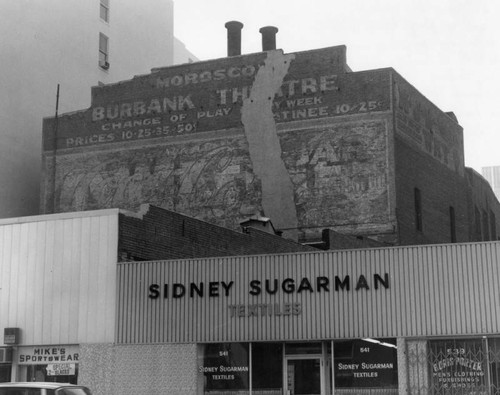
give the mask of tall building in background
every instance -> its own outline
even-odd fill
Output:
[[[173,0],[149,0],[146,8],[142,2],[131,0],[112,1],[108,0],[19,0],[11,2],[3,2],[0,17],[1,51],[0,103],[0,218],[39,214],[42,121],[43,117],[52,116],[56,113],[57,91],[59,85],[58,113],[65,113],[90,106],[90,87],[98,85],[111,83],[131,78],[135,75],[149,72],[151,68],[196,60],[173,35]]]
[[[500,166],[493,166],[489,167],[483,167],[482,170],[482,174],[490,184],[497,198],[500,200]]]

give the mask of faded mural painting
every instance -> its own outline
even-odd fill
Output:
[[[306,227],[348,229],[354,226],[358,227],[363,224],[370,226],[383,223],[387,220],[388,212],[386,132],[385,123],[381,121],[352,123],[326,127],[321,132],[315,129],[295,131],[288,134],[282,141],[284,157],[291,175],[295,189],[295,199],[300,225]]]
[[[58,167],[69,171],[59,174],[56,190],[56,203],[64,212],[117,207],[134,210],[146,202],[232,228],[237,228],[241,220],[256,213],[266,214],[262,206],[262,184],[260,178],[256,177],[245,137],[238,138],[141,148],[131,151],[104,152],[80,159],[84,166],[75,169],[69,162],[75,161],[75,157],[61,156],[58,160]],[[353,223],[375,224],[382,222],[387,211],[386,160],[386,132],[384,123],[379,121],[333,126],[319,131],[315,129],[281,133],[282,157],[293,185],[292,198],[295,203],[299,226],[333,227],[338,226],[349,227]]]
[[[61,157],[58,161],[58,167],[70,169],[66,174],[60,174],[56,194],[56,204],[64,211],[75,211],[117,207],[134,210],[142,203],[149,203],[207,220],[213,220],[222,225],[232,227],[237,226],[233,218],[260,212],[260,185],[253,174],[242,138],[193,144],[164,146],[137,149],[133,151],[96,154],[91,159],[85,158],[85,167],[75,169],[64,162],[75,160],[69,157]]]

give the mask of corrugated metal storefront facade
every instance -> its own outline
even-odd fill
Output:
[[[290,381],[306,368],[305,383],[315,376],[317,388],[308,393],[320,394],[369,393],[454,394],[500,390],[500,380],[492,381],[500,372],[500,295],[497,288],[500,278],[500,242],[422,246],[166,261],[117,263],[119,210],[103,210],[94,212],[71,213],[0,221],[0,328],[21,328],[21,339],[15,349],[12,367],[16,380],[37,378],[42,368],[57,374],[56,367],[46,362],[48,358],[78,354],[78,364],[73,359],[68,365],[80,369],[75,376],[80,384],[88,385],[95,395],[147,392],[197,395],[246,394],[270,395],[286,393]],[[475,380],[467,392],[447,391],[444,386],[454,386],[460,378]],[[274,375],[259,383],[259,370],[274,371]],[[468,366],[449,366],[452,357]],[[351,357],[344,358],[345,347],[349,347]],[[365,342],[385,340],[385,345]],[[360,368],[364,360],[370,368]]]
[[[81,345],[95,343],[114,343],[116,299],[116,269],[118,242],[118,209],[61,214],[0,220],[0,330],[17,327],[19,335],[15,342],[12,363],[12,377],[19,380],[47,379],[49,374],[60,375],[62,367],[76,380],[81,354]],[[5,338],[4,344],[11,345]]]
[[[497,286],[500,279],[500,243],[488,243],[439,245],[333,252],[303,253],[296,254],[173,261],[123,263],[118,265],[118,283],[117,342],[125,344],[150,343],[259,341],[291,341],[373,337],[394,337],[465,336],[500,333],[500,297]],[[269,279],[269,292],[265,291]]]

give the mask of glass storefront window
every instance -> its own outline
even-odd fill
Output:
[[[338,394],[366,394],[371,393],[398,394],[397,351],[395,339],[359,339],[355,340],[327,342],[269,343],[227,343],[198,345],[198,395],[281,395],[286,394],[301,395]]]
[[[362,390],[371,389],[384,389],[388,390],[393,389],[397,392],[398,385],[397,354],[396,339],[355,339],[357,340],[339,341],[334,342],[334,379],[335,389],[348,389],[353,390],[358,389],[358,393],[366,393]]]
[[[11,365],[9,364],[0,364],[0,382],[10,382],[11,380]]]
[[[300,355],[307,354],[322,354],[322,343],[287,343],[286,346],[285,351],[287,355],[302,354]]]
[[[46,382],[55,382],[77,384],[78,378],[78,364],[49,364],[45,365],[27,365],[27,381]]]
[[[493,394],[500,394],[500,338],[488,338],[489,354],[490,371],[491,383],[491,389]]]
[[[283,370],[283,348],[282,344],[272,343],[254,343],[251,345],[252,349],[252,389],[266,395],[282,394]]]
[[[244,395],[249,393],[249,343],[224,343],[222,344],[208,344],[201,346],[198,370],[199,374],[203,375],[203,382],[204,394],[216,395],[233,394],[237,392],[240,395]]]
[[[444,340],[429,341],[429,361],[431,384],[431,393],[440,395],[465,394],[487,394],[486,373],[485,368],[487,365],[486,347],[483,339],[448,339]]]

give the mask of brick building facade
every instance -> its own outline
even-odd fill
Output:
[[[242,220],[257,213],[265,215],[285,237],[304,242],[321,242],[323,229],[394,245],[474,241],[474,211],[470,207],[474,193],[464,165],[463,131],[453,114],[441,111],[391,68],[352,73],[346,62],[346,47],[337,47],[287,54],[277,50],[156,69],[151,72],[120,83],[93,88],[91,108],[44,121],[42,208],[43,213],[89,210],[114,207],[135,210],[144,202],[236,230]],[[489,197],[476,202],[481,213],[485,211],[495,234],[500,216],[498,200]],[[493,195],[486,187],[484,194]]]
[[[118,239],[119,261],[141,261],[163,259],[184,259],[206,257],[215,257],[245,255],[314,251],[316,248],[300,244],[252,226],[245,227],[238,231],[225,228],[203,221],[157,207],[146,204],[136,213],[120,212],[119,217],[119,235]],[[335,240],[332,246],[346,246],[353,241],[348,240]]]

